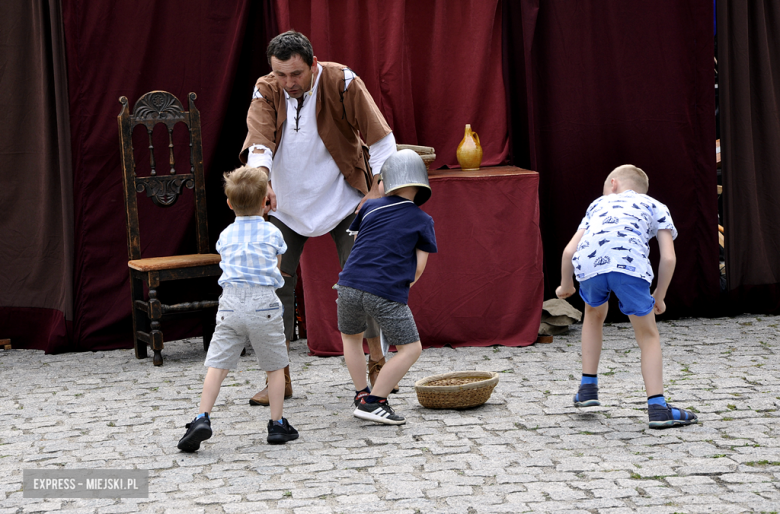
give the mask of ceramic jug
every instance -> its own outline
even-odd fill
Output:
[[[472,131],[470,124],[466,124],[464,137],[457,149],[456,156],[462,170],[476,170],[480,168],[483,153],[479,138],[477,133]]]

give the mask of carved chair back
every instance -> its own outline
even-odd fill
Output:
[[[140,228],[138,210],[138,193],[144,193],[158,207],[169,207],[175,204],[184,188],[194,189],[196,220],[197,254],[209,253],[206,199],[201,134],[200,113],[193,103],[197,97],[195,93],[188,94],[189,111],[185,111],[181,102],[173,94],[163,91],[152,91],[142,96],[136,103],[131,114],[126,96],[120,98],[122,108],[118,118],[127,221],[128,260],[141,259]],[[173,127],[182,122],[187,128],[189,135],[189,173],[177,173],[174,156]],[[139,125],[143,125],[148,135],[148,145],[151,173],[147,176],[137,176],[133,139],[133,131]],[[168,170],[159,170],[156,162],[152,135],[157,124],[165,125],[168,135]]]

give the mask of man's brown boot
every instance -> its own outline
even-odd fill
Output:
[[[369,355],[367,367],[369,380],[372,389],[373,389],[376,379],[385,363],[386,362],[384,357],[377,361],[372,360],[370,355]],[[391,392],[396,393],[400,391],[399,385],[395,385]]]
[[[270,405],[268,394],[268,386],[259,392],[249,400],[249,404],[253,406],[257,406],[259,405],[266,406]],[[284,398],[287,399],[293,396],[290,373],[288,364],[288,366],[284,368],[285,382]],[[267,385],[267,378],[266,383]]]

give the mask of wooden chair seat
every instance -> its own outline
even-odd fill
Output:
[[[221,260],[220,254],[192,254],[188,255],[179,255],[140,259],[128,261],[128,266],[133,269],[144,272],[167,270],[179,268],[187,268],[201,266],[218,265]]]

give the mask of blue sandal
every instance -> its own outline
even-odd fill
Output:
[[[578,392],[573,399],[575,407],[584,407],[599,406],[600,404],[598,397],[598,386],[595,384],[580,384]]]
[[[684,426],[698,423],[698,419],[695,413],[688,410],[673,407],[669,405],[664,406],[658,405],[648,405],[649,423],[649,428],[661,429],[679,426]]]

